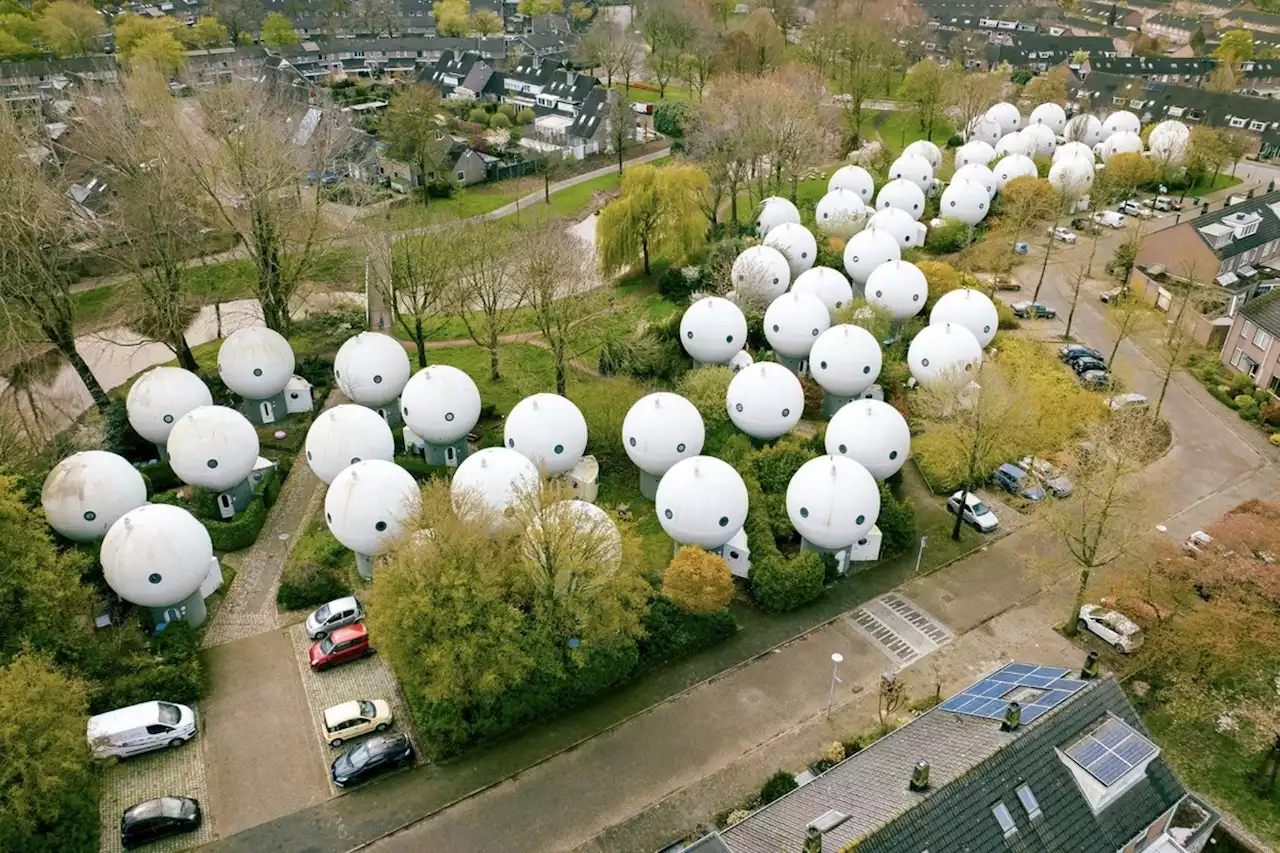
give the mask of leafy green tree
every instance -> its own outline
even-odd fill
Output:
[[[58,0],[47,7],[39,20],[43,41],[58,57],[82,56],[94,52],[99,48],[98,41],[105,31],[105,24],[102,14],[88,4],[67,0]]]
[[[565,8],[563,0],[520,0],[517,7],[519,13],[528,17],[535,17],[546,14],[562,14]]]
[[[924,59],[912,66],[905,78],[899,94],[901,98],[911,104],[918,118],[920,130],[925,132],[927,137],[931,142],[935,123],[942,111],[944,104],[944,94],[947,81],[946,72],[932,59]]]
[[[170,31],[149,34],[134,44],[127,59],[133,65],[150,63],[163,72],[170,74],[180,69],[185,63],[185,54],[184,47]]]
[[[721,556],[710,553],[696,546],[684,546],[675,556],[663,575],[663,595],[685,610],[694,613],[708,613],[725,610],[728,606],[733,594],[732,576],[727,564]]]
[[[1190,47],[1197,56],[1203,55],[1207,40],[1202,28],[1197,28],[1190,38]]]
[[[790,559],[779,557],[767,557],[759,561],[753,561],[750,576],[752,591],[761,607],[768,612],[779,613],[790,611],[816,600],[824,591],[825,571],[821,557],[817,553],[805,551]]]
[[[685,127],[686,103],[677,101],[659,103],[654,112],[653,125],[655,131],[676,139],[683,137]]]
[[[642,258],[644,273],[650,274],[652,257],[667,257],[677,263],[698,246],[704,235],[707,220],[698,201],[709,183],[706,174],[696,166],[679,164],[659,167],[644,164],[631,167],[623,176],[620,195],[601,211],[597,228],[601,267],[606,274],[616,274],[630,267],[638,258]]]
[[[42,36],[40,24],[27,13],[11,12],[0,13],[0,55],[7,59],[14,59],[38,56],[41,52],[37,45]]]
[[[1234,63],[1246,61],[1254,58],[1255,48],[1253,35],[1249,30],[1237,29],[1222,33],[1219,44],[1212,53],[1214,57],[1225,62]]]
[[[451,36],[458,37],[467,35],[471,25],[471,13],[469,0],[436,0],[432,7],[432,13],[435,18],[437,33],[442,36]]]
[[[262,43],[270,47],[277,47],[299,43],[300,39],[292,21],[278,12],[272,12],[266,16],[261,25],[260,38]]]
[[[490,10],[479,10],[470,16],[470,30],[478,36],[487,36],[499,34],[503,31],[503,23],[501,18],[494,12]]]
[[[195,25],[187,29],[184,37],[193,45],[202,49],[207,49],[226,45],[230,37],[228,27],[221,23],[217,17],[205,15],[200,17]]]
[[[414,84],[399,91],[382,119],[379,133],[388,144],[391,156],[416,166],[423,185],[422,197],[424,205],[430,204],[426,187],[428,176],[441,171],[452,144],[443,119],[438,90],[426,84]]]

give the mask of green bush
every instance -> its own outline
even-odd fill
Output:
[[[507,103],[499,106],[498,109],[498,113],[503,115],[513,121],[517,118],[517,109],[514,104]]]
[[[964,144],[964,137],[958,134],[954,134],[949,137],[945,145],[949,149],[956,149]]]
[[[955,219],[945,219],[942,225],[928,231],[925,247],[928,251],[938,254],[947,254],[959,251],[970,242],[973,228]]]
[[[1272,427],[1280,427],[1280,403],[1274,402],[1270,402],[1261,407],[1259,420],[1262,424]]]
[[[517,122],[522,125],[527,125],[535,121],[536,117],[536,113],[531,108],[525,108],[520,110],[516,117]]]
[[[468,116],[468,120],[472,123],[477,125],[484,126],[488,123],[489,117],[488,113],[483,108],[474,108],[469,111]]]
[[[200,660],[197,656],[191,659],[169,663],[148,663],[132,671],[128,671],[99,682],[90,702],[90,711],[94,714],[153,700],[161,696],[167,701],[190,705],[200,701],[206,686],[206,673]]]
[[[291,561],[283,570],[276,597],[277,605],[283,610],[297,610],[313,608],[332,600],[352,594],[349,571],[339,567],[310,562],[299,563]],[[347,552],[346,557],[352,556]]]
[[[785,771],[779,770],[765,781],[760,793],[760,805],[765,806],[775,801],[790,792],[797,789],[798,785],[793,775]]]
[[[142,466],[138,469],[149,482],[154,492],[165,492],[180,487],[183,483],[173,472],[168,462],[160,461]]]
[[[729,422],[726,400],[728,386],[733,377],[733,371],[725,365],[701,366],[687,373],[679,380],[676,390],[696,407],[701,415],[708,433],[723,424]]]
[[[691,294],[698,291],[701,285],[700,275],[696,273],[687,277],[681,267],[667,267],[658,274],[658,289],[661,296],[670,301],[680,303],[687,301]]]
[[[995,300],[998,318],[998,330],[1012,330],[1020,328],[1020,324],[1017,318],[1013,313],[1011,307],[1002,301]]]
[[[503,113],[499,112],[490,117],[489,122],[489,126],[494,129],[507,129],[511,127],[511,119]]]
[[[791,559],[768,558],[756,563],[754,549],[750,581],[753,593],[761,608],[772,613],[788,612],[811,602],[823,595],[824,569],[820,555],[808,551],[802,552]]]
[[[1274,446],[1280,447],[1280,433],[1274,433],[1269,436],[1269,442]]]
[[[245,509],[229,520],[205,517],[196,513],[201,522],[209,532],[215,551],[224,553],[242,550],[251,546],[256,540],[266,520],[267,512],[263,496],[258,495],[253,498]],[[208,490],[195,489],[195,495],[212,495]]]
[[[418,481],[424,481],[433,477],[442,476],[449,477],[449,469],[445,466],[432,465],[426,462],[424,458],[418,456],[398,455],[393,459],[398,465],[406,470]]]
[[[653,116],[653,127],[656,132],[677,139],[683,137],[685,132],[686,110],[686,103],[679,101],[664,101],[656,107]]]
[[[877,522],[882,534],[882,555],[889,555],[904,552],[914,544],[917,530],[914,506],[909,498],[898,502],[886,484],[880,485],[881,508]]]
[[[647,670],[709,647],[734,635],[738,629],[737,622],[727,610],[703,614],[691,613],[682,609],[665,597],[659,596],[651,600],[650,607],[643,620],[645,634],[638,640],[639,670]]]
[[[107,408],[102,415],[103,440],[102,449],[119,455],[130,461],[149,461],[158,457],[158,451],[156,447],[136,433],[128,421],[125,400],[123,396],[116,395],[109,398]]]
[[[1258,405],[1257,402],[1251,395],[1242,393],[1234,397],[1233,401],[1234,405],[1238,410],[1253,409],[1257,409]]]

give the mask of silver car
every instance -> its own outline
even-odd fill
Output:
[[[1021,459],[1018,463],[1019,467],[1038,478],[1043,484],[1048,492],[1055,497],[1062,498],[1070,496],[1072,489],[1070,481],[1054,466],[1046,460],[1027,456]]]
[[[323,639],[331,632],[342,627],[360,622],[365,618],[365,611],[357,598],[350,596],[328,602],[308,615],[306,622],[306,628],[309,638],[313,640]]]

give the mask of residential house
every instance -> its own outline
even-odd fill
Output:
[[[1041,34],[1017,33],[994,35],[986,52],[988,67],[994,67],[1005,61],[1014,67],[1043,71],[1063,63],[1074,63],[1077,54],[1082,53],[1091,56],[1114,56],[1118,53],[1112,39],[1099,36],[1076,37]]]
[[[1280,347],[1275,343],[1280,334],[1280,291],[1261,296],[1247,303],[1236,316],[1228,333],[1220,356],[1223,363],[1234,370],[1249,375],[1257,387],[1264,388],[1280,398]]]
[[[1202,87],[1208,84],[1220,62],[1210,57],[1179,57],[1167,56],[1105,57],[1092,58],[1081,68],[1082,76],[1094,72],[1125,76],[1138,77],[1145,81]],[[1268,96],[1280,90],[1280,60],[1250,60],[1238,64],[1240,80],[1237,93]]]
[[[6,101],[36,100],[60,97],[62,93],[75,86],[93,83],[113,83],[118,80],[119,70],[116,60],[110,56],[92,56],[55,60],[37,60],[14,62],[0,62],[0,90]]]
[[[1225,29],[1237,28],[1242,25],[1251,30],[1280,34],[1280,14],[1240,9],[1233,9],[1224,15],[1220,20],[1220,25]]]
[[[1060,21],[1061,33],[1055,33],[1050,30],[1051,35],[1067,34],[1077,36],[1105,36],[1114,40],[1124,41],[1131,31],[1119,26],[1111,26],[1104,23],[1080,17],[1064,16]]]
[[[506,56],[506,41],[502,38],[399,37],[372,39],[340,39],[324,43],[308,41],[275,49],[274,53],[293,67],[305,78],[314,79],[355,74],[375,78],[386,76],[397,77],[414,77],[425,68],[436,64],[445,52],[458,53],[469,50],[489,62],[499,61]]]
[[[1101,2],[1097,0],[1083,0],[1079,4],[1079,10],[1082,15],[1108,24],[1128,30],[1136,30],[1141,28],[1146,16],[1142,10],[1112,2]]]
[[[1147,17],[1141,28],[1143,32],[1155,38],[1161,38],[1177,45],[1188,44],[1194,33],[1200,31],[1206,38],[1215,31],[1214,20],[1207,18],[1196,18],[1164,12]]]
[[[808,853],[857,849],[858,853],[920,853],[926,851],[1073,853],[1200,853],[1219,819],[1217,812],[1184,788],[1114,678],[1089,679],[1064,668],[1012,662],[730,827],[709,836],[690,849],[731,853]]]

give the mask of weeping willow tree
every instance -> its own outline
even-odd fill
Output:
[[[648,165],[633,166],[622,177],[620,195],[602,210],[597,225],[597,243],[602,273],[615,275],[626,270],[641,256],[645,275],[651,272],[651,258],[665,256],[677,263],[703,241],[708,221],[699,200],[710,184],[706,173],[696,166],[679,164],[660,167]]]

